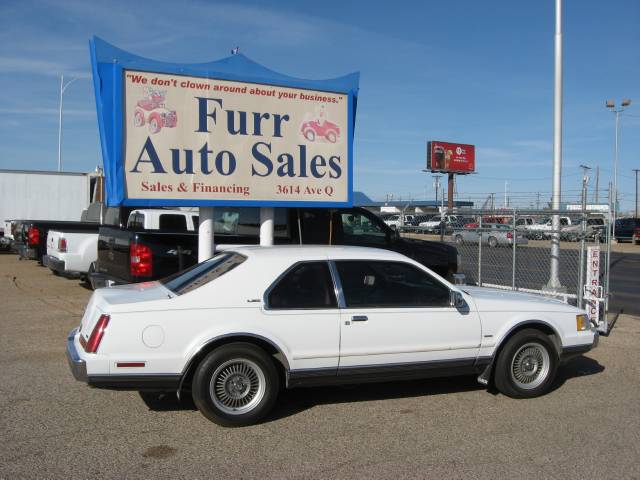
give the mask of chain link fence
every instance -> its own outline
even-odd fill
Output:
[[[567,303],[588,307],[583,298],[587,281],[594,285],[593,278],[589,278],[589,268],[597,276],[598,296],[604,299],[608,298],[608,270],[610,250],[610,218],[608,214],[584,212],[521,210],[502,211],[459,210],[453,215],[446,215],[440,225],[404,227],[402,234],[441,241],[454,245],[462,258],[458,273],[465,274],[465,283],[475,285],[541,294],[561,299]],[[551,266],[552,244],[555,240],[559,242],[559,266],[557,279],[552,278]],[[553,230],[552,217],[556,213],[560,218],[560,229]],[[595,295],[595,291],[587,290],[587,297]],[[594,255],[597,255],[597,267],[594,271]],[[606,312],[606,301],[601,313]]]

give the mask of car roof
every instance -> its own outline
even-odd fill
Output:
[[[303,245],[277,245],[275,246],[249,246],[235,247],[229,250],[239,253],[248,257],[253,257],[265,259],[272,259],[302,261],[307,260],[330,259],[338,260],[343,259],[408,261],[414,263],[409,258],[396,252],[377,248],[350,246]]]

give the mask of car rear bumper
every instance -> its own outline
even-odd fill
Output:
[[[48,267],[52,270],[61,273],[65,273],[65,261],[59,259],[55,257],[46,254],[43,258],[43,265]]]
[[[71,372],[76,380],[86,383],[88,382],[86,362],[80,358],[75,343],[75,339],[78,329],[76,328],[70,332],[67,338],[67,349],[66,351],[67,359]]]

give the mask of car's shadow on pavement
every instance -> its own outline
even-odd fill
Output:
[[[592,375],[600,373],[604,371],[605,367],[595,360],[589,357],[583,356],[578,356],[568,361],[560,366],[553,386],[551,392],[561,387],[567,381],[574,378]]]
[[[303,388],[282,391],[274,409],[264,421],[266,423],[295,415],[318,405],[373,401],[403,398],[420,397],[482,390],[487,388],[478,383],[475,376],[461,376],[459,377],[435,378],[422,380],[361,384],[356,385]],[[140,396],[150,410],[161,412],[197,410],[189,392],[185,392],[179,400],[174,392],[161,393],[153,392],[140,392]],[[556,380],[550,391],[554,391],[571,379],[600,373],[606,369],[595,360],[585,356],[581,356],[570,360],[559,367]],[[491,394],[500,395],[492,385],[488,390]]]

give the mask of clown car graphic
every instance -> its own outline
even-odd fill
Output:
[[[174,128],[177,124],[177,115],[175,110],[168,109],[165,105],[165,98],[166,92],[152,89],[145,89],[145,97],[138,101],[134,113],[134,125],[138,128],[147,124],[150,132],[153,134],[160,132],[163,127],[168,128]]]
[[[331,143],[336,143],[340,135],[340,130],[339,126],[329,121],[308,120],[302,123],[300,130],[303,135],[307,140],[312,142],[316,140],[317,137],[322,137]]]

